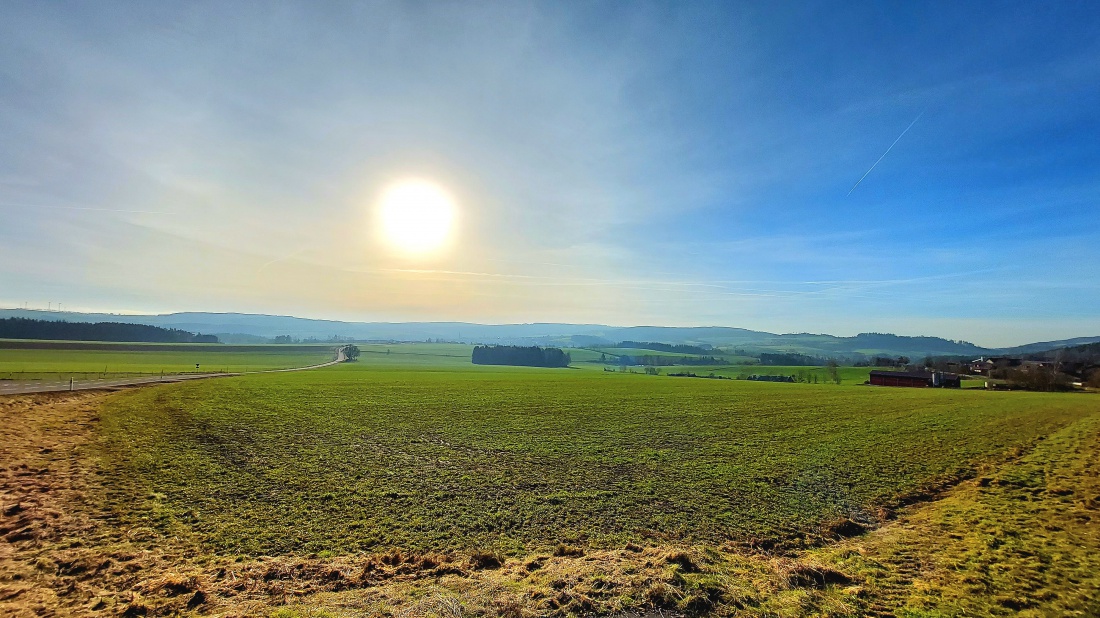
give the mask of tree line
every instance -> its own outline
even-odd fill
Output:
[[[866,367],[870,366],[877,367],[904,368],[910,364],[911,360],[908,356],[891,357],[875,356],[872,358],[855,362],[853,366],[860,367]],[[927,360],[933,357],[926,357],[926,362]],[[934,366],[926,363],[926,366]]]
[[[763,365],[778,366],[818,366],[825,365],[828,359],[820,357],[794,353],[761,353],[759,356],[759,364]]]
[[[655,342],[622,341],[614,346],[616,348],[629,348],[640,349],[687,354],[704,355],[710,354],[713,350],[710,346],[706,347],[696,346],[684,344],[670,344]]]
[[[0,320],[0,338],[17,339],[129,342],[170,343],[219,343],[217,336],[197,334],[182,330],[161,328],[156,326],[110,322],[89,323],[39,320],[15,317]]]
[[[613,359],[614,363],[622,366],[633,365],[656,366],[673,366],[677,365],[694,366],[721,365],[727,364],[726,359],[712,356],[701,356],[697,357],[677,356],[645,355],[637,356],[621,355]]]
[[[316,337],[299,338],[291,335],[277,335],[269,340],[272,344],[304,344],[327,343],[348,343],[354,341],[354,338],[337,335],[333,335],[327,339],[323,339]]]
[[[503,365],[545,367],[567,367],[571,361],[570,355],[557,348],[541,348],[537,346],[507,346],[494,345],[490,346],[474,346],[472,353],[472,363],[482,365]]]

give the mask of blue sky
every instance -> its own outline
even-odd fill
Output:
[[[617,324],[726,325],[782,332],[932,334],[993,346],[1100,333],[1100,12],[1093,3],[520,3],[25,3],[6,4],[0,39],[0,305],[137,312],[246,311],[358,320],[570,321]],[[458,205],[458,223],[447,251],[416,259],[390,252],[372,231],[378,194],[407,176],[428,179],[449,191]],[[897,139],[896,145],[852,191],[852,187]]]

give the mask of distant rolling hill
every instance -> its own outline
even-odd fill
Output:
[[[157,315],[126,315],[7,309],[0,311],[0,317],[19,317],[77,322],[125,322],[220,335],[239,335],[234,341],[257,340],[283,335],[301,338],[327,339],[341,337],[365,341],[412,341],[439,340],[472,343],[544,345],[575,347],[593,347],[627,341],[640,341],[711,346],[722,349],[716,352],[732,354],[735,349],[751,353],[770,352],[794,352],[819,356],[854,357],[860,355],[908,356],[915,361],[926,356],[976,356],[1000,354],[1023,354],[1100,341],[1100,336],[1036,343],[1000,349],[981,347],[965,341],[955,341],[937,337],[912,337],[889,334],[865,333],[850,337],[806,333],[778,334],[733,327],[678,327],[644,326],[622,327],[592,324],[541,323],[492,325],[456,322],[350,322],[257,314],[188,312]]]
[[[1022,355],[1038,353],[1063,348],[1075,347],[1100,342],[1100,336],[1093,337],[1081,337],[1064,340],[1033,343],[1004,349],[1003,352],[1007,354],[1018,355]]]

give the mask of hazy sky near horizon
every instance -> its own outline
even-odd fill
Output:
[[[995,346],[1100,333],[1100,12],[1094,2],[820,2],[772,3],[519,2],[271,3],[6,2],[0,38],[0,305],[136,312],[243,311],[355,320],[725,325],[781,332],[930,334]],[[380,193],[397,179],[426,178],[447,189],[459,207],[449,250],[416,260],[379,243],[374,213]]]

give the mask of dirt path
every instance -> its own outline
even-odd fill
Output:
[[[103,392],[65,392],[0,398],[0,503],[0,615],[7,617],[57,616],[129,616],[166,615],[207,605],[204,578],[209,566],[198,549],[181,538],[167,538],[145,525],[121,523],[113,513],[98,502],[104,491],[95,453],[96,426]],[[234,603],[245,611],[250,606],[242,599]],[[254,615],[250,610],[238,615]]]
[[[64,551],[64,539],[83,539],[93,544],[101,524],[85,514],[75,514],[68,506],[82,503],[90,488],[89,481],[95,474],[85,448],[98,420],[98,405],[102,393],[68,393],[61,395],[34,395],[0,399],[0,463],[0,613],[13,616],[68,615],[64,609],[75,597],[85,601],[91,592],[61,581],[70,565],[53,559]]]

